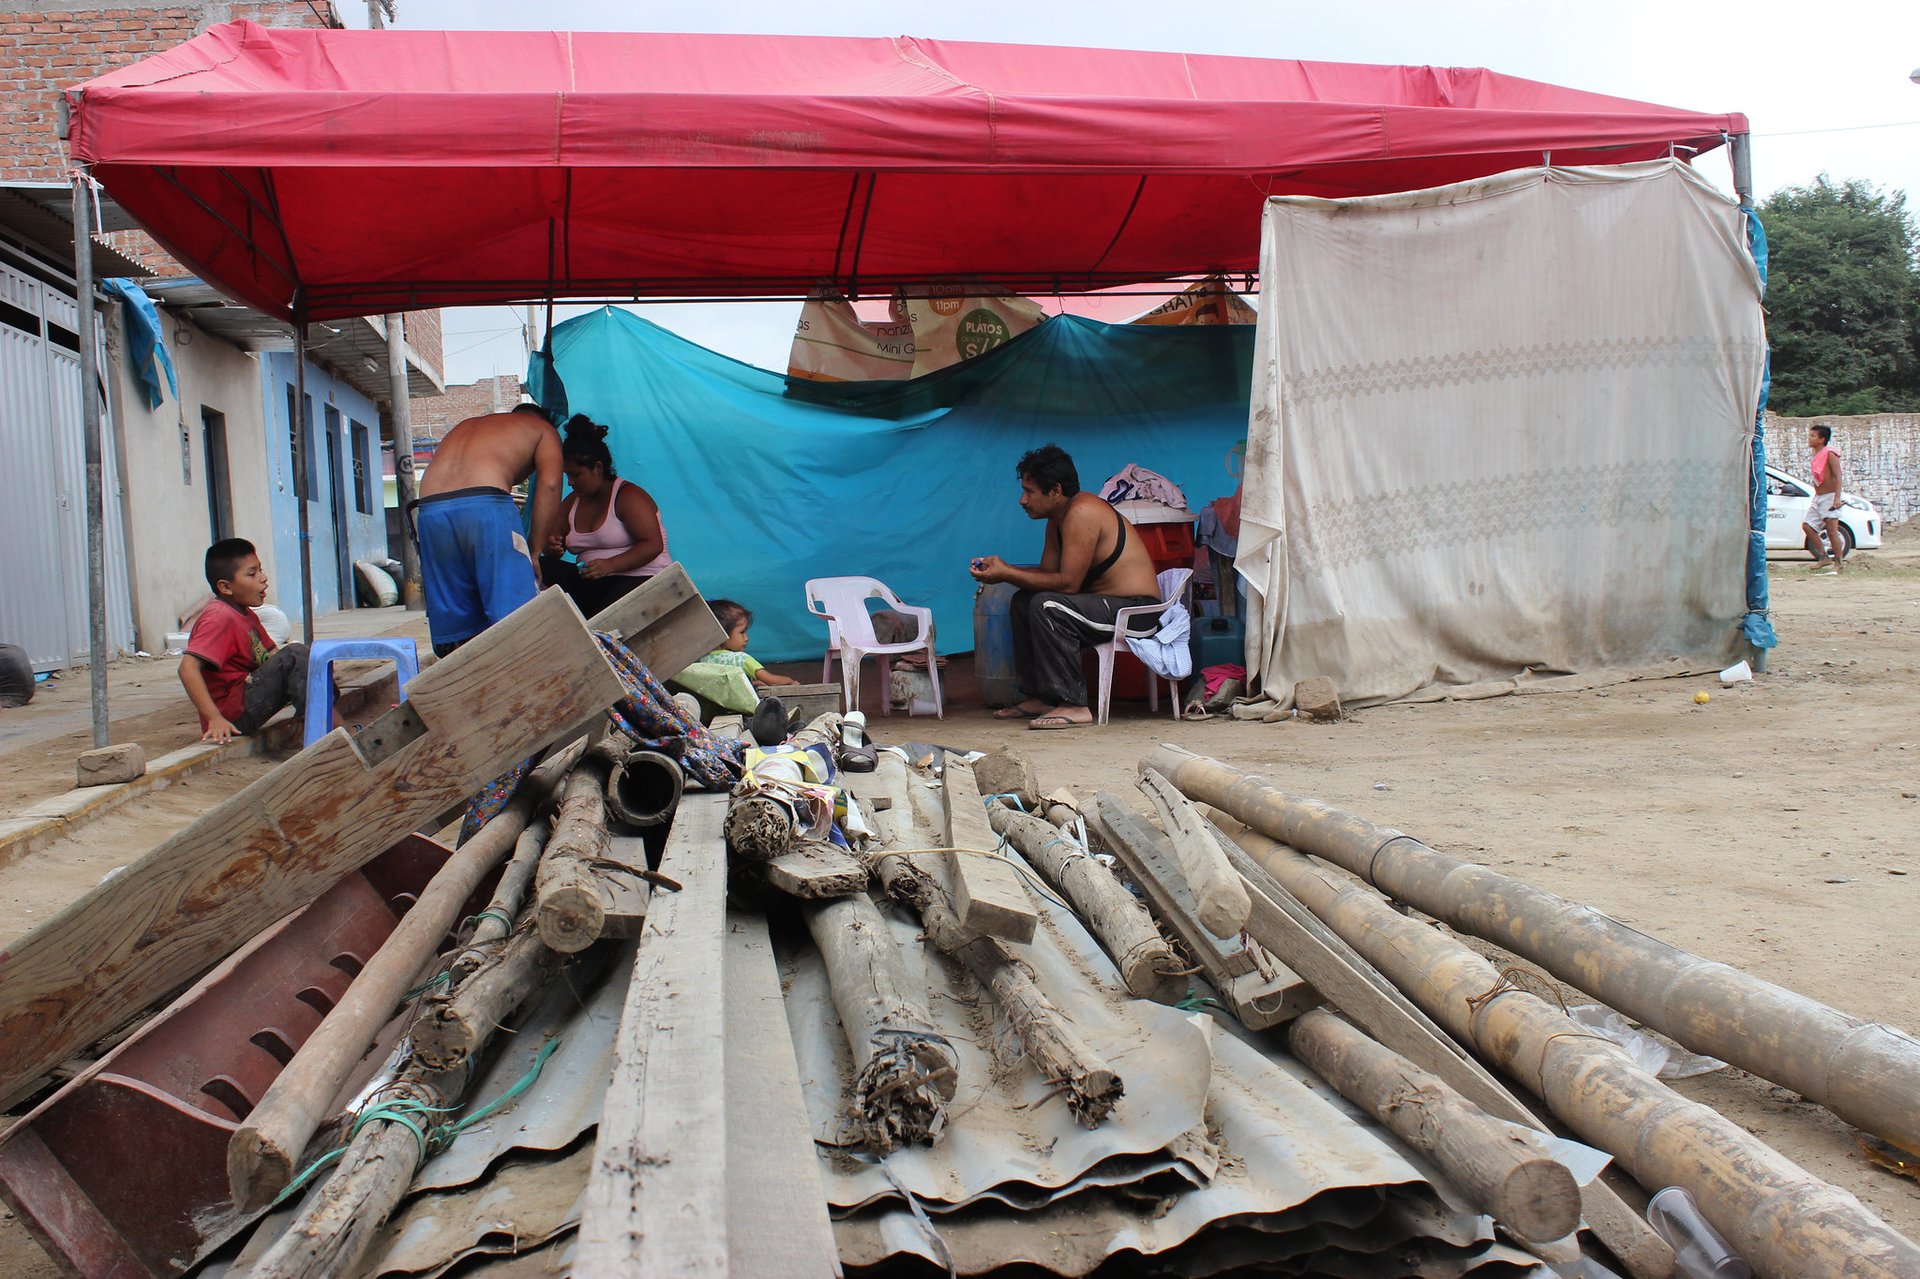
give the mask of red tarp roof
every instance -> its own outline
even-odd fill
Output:
[[[1686,112],[1468,69],[1378,66],[921,40],[651,34],[281,30],[243,22],[217,26],[186,44],[70,90],[72,152],[188,267],[264,312],[289,316],[297,286],[311,319],[546,296],[800,293],[829,281],[852,291],[959,276],[1042,292],[1256,267],[1262,196],[1283,193],[1341,196],[1413,189],[1539,163],[1613,163],[1709,148],[1747,127],[1743,116]]]

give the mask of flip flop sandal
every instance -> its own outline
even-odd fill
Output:
[[[1093,720],[1084,721],[1073,720],[1057,715],[1043,714],[1032,719],[1027,728],[1033,731],[1054,731],[1095,726]]]
[[[839,767],[848,773],[865,773],[874,771],[877,766],[877,752],[871,743],[866,739],[864,713],[854,712],[842,717],[838,758]]]
[[[1016,706],[997,709],[992,712],[992,718],[997,720],[1034,719],[1046,713],[1042,711],[1028,711]]]

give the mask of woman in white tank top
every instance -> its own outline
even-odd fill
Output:
[[[579,414],[566,424],[562,455],[570,490],[560,509],[565,531],[550,541],[543,563],[543,580],[561,585],[588,618],[672,563],[657,504],[644,489],[618,477],[605,438],[608,429]],[[558,556],[571,551],[578,565],[568,564]]]

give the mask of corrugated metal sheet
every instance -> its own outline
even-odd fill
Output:
[[[32,333],[12,323],[0,323],[0,474],[6,478],[0,507],[0,639],[25,646],[37,669],[46,669],[88,660],[86,471],[77,355],[47,338],[48,323],[74,332],[78,312],[71,296],[0,261],[0,300],[31,317]],[[118,470],[111,419],[103,419],[108,650],[113,657],[132,648],[133,632]],[[105,350],[96,326],[95,342],[104,368]]]

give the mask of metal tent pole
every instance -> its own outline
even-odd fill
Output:
[[[294,404],[293,411],[295,434],[294,462],[295,484],[298,512],[298,537],[303,623],[303,639],[310,647],[313,641],[315,604],[312,576],[309,502],[313,480],[307,462],[310,445],[311,423],[308,419],[305,377],[307,323],[304,305],[296,300],[293,313],[294,347]]]
[[[410,533],[410,508],[417,496],[413,436],[410,418],[410,400],[405,352],[404,319],[402,313],[391,313],[386,320],[395,457],[396,493],[402,512],[400,557],[403,567],[402,597],[408,610],[424,609],[423,580],[418,547]],[[370,6],[370,12],[377,12],[377,6]]]
[[[1751,665],[1756,672],[1766,672],[1768,651],[1775,639],[1768,616],[1770,596],[1765,547],[1766,509],[1766,461],[1765,414],[1770,384],[1770,373],[1764,377],[1753,426],[1749,488],[1749,540],[1746,570],[1747,617],[1742,629],[1751,649]],[[1760,224],[1753,195],[1750,134],[1741,133],[1728,137],[1730,165],[1737,199],[1747,224],[1747,243],[1758,268],[1763,298],[1768,271],[1764,229]]]
[[[100,748],[109,745],[106,662],[107,658],[102,421],[99,400],[91,229],[94,221],[91,179],[82,169],[74,171],[72,206],[74,231],[76,319],[86,474],[90,687],[93,747]]]

